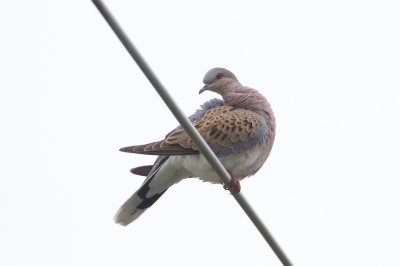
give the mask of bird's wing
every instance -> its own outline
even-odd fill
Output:
[[[154,165],[143,165],[145,166],[141,166],[133,168],[130,171],[131,173],[136,175],[145,176],[147,177],[152,169],[153,169]]]
[[[265,121],[261,116],[254,112],[243,108],[235,108],[231,106],[223,105],[211,109],[205,112],[201,118],[193,123],[195,127],[203,137],[216,155],[220,157],[235,153],[251,147],[262,141],[268,129]],[[120,151],[144,154],[161,155],[178,155],[197,154],[199,150],[197,146],[182,128],[178,127],[167,135],[164,140],[143,145],[126,147]]]

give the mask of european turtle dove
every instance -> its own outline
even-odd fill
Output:
[[[256,90],[242,85],[233,73],[223,68],[214,68],[207,72],[203,80],[204,86],[199,93],[206,91],[212,91],[221,95],[223,100],[213,99],[202,105],[189,119],[202,136],[230,174],[232,179],[230,188],[237,192],[241,191],[239,181],[244,178],[255,174],[265,162],[271,151],[275,136],[275,120],[273,112],[266,98]],[[132,169],[131,173],[147,176],[143,184],[120,208],[115,216],[116,223],[127,225],[136,219],[148,208],[153,205],[168,188],[185,178],[196,177],[204,181],[215,183],[221,183],[220,179],[206,160],[199,152],[196,145],[180,126],[169,133],[163,140],[143,145],[126,147],[119,150],[126,152],[143,154],[158,155],[154,165],[143,166]]]

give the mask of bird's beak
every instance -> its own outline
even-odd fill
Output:
[[[202,88],[200,89],[199,94],[200,94],[205,91],[208,90],[208,85],[207,84]]]

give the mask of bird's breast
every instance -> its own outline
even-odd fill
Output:
[[[246,177],[253,175],[259,170],[266,160],[270,151],[267,146],[260,144],[250,149],[226,156],[220,158],[221,162],[230,174],[237,179],[241,180]],[[221,183],[220,179],[213,169],[202,155],[186,155],[182,156],[171,156],[169,159],[171,164],[178,168],[184,168],[186,172],[190,174],[190,176],[197,177],[202,180],[213,183]]]

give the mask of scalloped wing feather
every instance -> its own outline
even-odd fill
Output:
[[[204,112],[203,117],[193,124],[217,156],[221,157],[247,149],[261,142],[268,130],[267,125],[263,118],[256,113],[246,109],[239,108],[235,108],[231,106],[224,105],[216,107]],[[157,155],[178,155],[199,154],[197,146],[180,126],[167,135],[164,140],[143,145],[127,147],[120,149],[120,151],[144,154]]]
[[[267,131],[267,124],[258,114],[246,109],[236,109],[231,106],[219,106],[205,112],[202,118],[193,124],[217,156],[221,157],[244,150],[262,142]],[[164,140],[148,144],[123,148],[122,147],[121,151],[145,154],[160,155],[178,155],[199,154],[197,146],[182,128],[177,128],[166,136]]]

